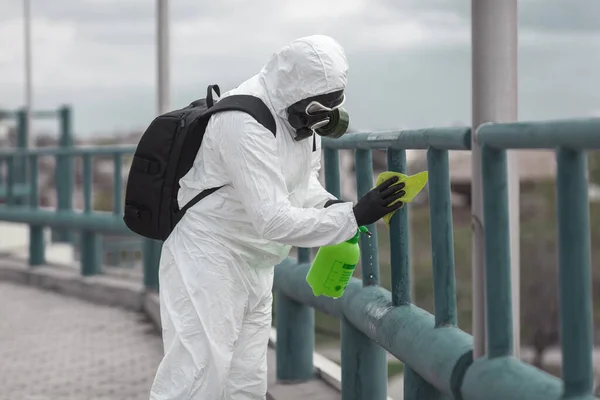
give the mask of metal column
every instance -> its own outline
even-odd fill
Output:
[[[170,107],[169,50],[169,0],[156,0],[156,35],[157,67],[157,115],[162,114],[168,111]],[[158,276],[158,269],[162,247],[162,242],[146,238],[143,247],[144,281],[145,287],[150,290],[157,290],[159,281]]]
[[[170,105],[170,91],[169,60],[170,56],[169,51],[169,0],[157,0],[157,61],[157,113],[160,114],[167,112]]]
[[[474,129],[487,122],[509,122],[516,121],[518,116],[517,61],[517,0],[472,0],[472,125]],[[477,142],[477,135],[472,135],[472,219],[473,239],[472,248],[474,357],[477,358],[486,353],[485,332],[485,297],[484,246],[485,228],[483,224],[481,163],[481,152]],[[508,152],[508,169],[510,241],[511,247],[511,268],[514,340],[515,355],[518,355],[519,344],[519,257],[519,183],[517,159],[514,152]]]
[[[27,141],[26,148],[34,148],[35,139],[32,134],[32,121],[33,123],[32,112],[33,108],[32,101],[32,60],[31,37],[31,13],[30,0],[23,0],[24,32],[24,53],[25,91],[24,95],[26,117]]]

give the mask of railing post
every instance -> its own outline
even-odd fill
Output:
[[[12,155],[8,155],[6,159],[7,170],[6,185],[6,204],[9,206],[15,204],[14,194],[15,176],[15,160],[16,156]]]
[[[44,265],[45,261],[45,252],[44,227],[39,225],[30,225],[29,232],[29,265],[34,266]],[[30,199],[29,204],[32,209],[36,209],[39,207],[38,198],[38,156],[35,154],[31,154],[29,159],[30,163],[29,169],[30,173]]]
[[[102,254],[102,246],[99,235],[95,231],[85,230],[81,232],[81,272],[83,276],[90,276],[99,274],[101,272]],[[87,216],[93,213],[92,196],[92,185],[93,181],[92,166],[92,155],[86,152],[83,156],[83,180],[84,202],[84,212]]]
[[[427,153],[427,160],[429,176],[430,229],[432,252],[432,262],[434,282],[434,302],[435,328],[457,327],[457,319],[455,279],[452,207],[448,151],[430,148]],[[430,394],[425,398],[440,399],[446,398],[429,384]],[[456,398],[460,398],[460,393],[454,393]],[[472,352],[468,359],[472,361]],[[460,382],[455,386],[460,388]]]
[[[314,309],[291,299],[277,290],[275,302],[276,310],[275,316],[277,332],[276,357],[276,375],[278,381],[288,382],[305,381],[314,378],[313,356],[315,335],[314,324]],[[299,249],[298,263],[308,263],[310,259],[310,249]]]
[[[276,359],[276,375],[278,381],[289,382],[310,380],[314,378],[313,356],[315,339],[315,317],[313,308],[295,301],[286,296],[279,291],[275,291],[275,323],[277,330]],[[309,263],[311,258],[311,249],[305,248],[298,248],[298,264]]]
[[[562,148],[557,151],[557,203],[559,259],[559,291],[561,331],[561,342],[563,362],[562,368],[564,383],[564,398],[582,398],[587,395],[591,397],[593,389],[593,326],[592,319],[593,311],[591,290],[590,241],[590,227],[587,172],[587,157],[584,152]]]
[[[410,242],[409,232],[408,207],[405,205],[396,212],[390,221],[390,247],[392,291],[392,299],[394,306],[410,305],[411,301],[410,252],[409,240]],[[397,150],[389,149],[387,152],[387,164],[390,171],[406,173],[406,154],[405,150]]]
[[[29,131],[27,114],[27,110],[23,109],[18,111],[17,112],[17,136],[16,141],[17,149],[24,152],[28,147],[28,135]],[[15,160],[15,167],[13,185],[21,185],[25,187],[27,179],[27,160],[26,156],[18,155]],[[14,198],[14,204],[22,205],[26,203],[26,199],[18,195]]]
[[[390,222],[390,242],[392,285],[392,299],[394,306],[405,306],[411,304],[411,288],[409,244],[409,233],[408,208],[406,205],[397,211]],[[431,385],[405,364],[404,371],[404,399],[409,400],[429,399],[434,400],[443,398],[439,391]],[[406,173],[406,151],[389,149],[387,153],[388,170],[397,172]]]
[[[474,132],[480,128],[481,124],[492,122],[510,122],[518,120],[518,0],[471,0],[471,25],[472,125]],[[472,242],[472,328],[474,339],[474,357],[478,358],[486,354],[485,329],[488,314],[483,313],[486,307],[483,299],[493,297],[485,294],[485,261],[484,247],[488,229],[483,222],[484,218],[482,195],[482,164],[484,159],[476,134],[471,136]],[[520,256],[519,251],[519,166],[515,151],[509,151],[507,155],[508,193],[511,245],[509,250],[511,259],[511,285],[518,289],[519,285]],[[511,299],[513,320],[513,352],[519,352],[519,290],[515,290]]]
[[[342,383],[342,399],[347,400],[387,400],[387,356],[386,351],[353,326],[350,322],[342,317],[341,333]],[[373,235],[371,238],[361,237],[361,264],[363,286],[373,286],[379,284],[377,235],[375,224],[368,226]],[[372,154],[370,150],[359,149],[355,152],[357,192],[359,198],[373,188]]]
[[[325,176],[325,186],[328,192],[329,192],[339,199],[341,198],[340,158],[339,157],[339,151],[335,149],[326,148],[322,151],[324,152]],[[353,338],[349,336],[351,334],[350,330],[352,327],[344,318],[340,318],[341,354],[345,353],[343,348],[347,348],[346,353],[349,355],[346,357],[353,357],[348,348],[353,345]],[[344,366],[344,362],[342,360],[342,374],[344,377],[344,370],[350,375],[349,366]],[[352,378],[347,378],[345,381],[343,376],[342,379],[342,385],[344,385],[344,381],[349,386]],[[351,392],[351,387],[346,390]],[[346,331],[346,336],[342,333]]]
[[[326,148],[323,151],[324,155],[325,175],[325,185],[328,192],[332,194],[339,199],[341,196],[340,167],[339,164],[339,154],[338,150]]]
[[[313,356],[314,348],[314,312],[312,308],[292,300],[279,291],[276,291],[275,307],[276,305],[275,319],[277,331],[276,358],[276,375],[278,381],[289,382],[306,381],[314,378]]]
[[[277,379],[283,381],[299,381],[312,379],[314,375],[313,355],[315,340],[315,317],[313,308],[294,301],[276,291],[276,311],[275,315],[277,331],[277,347],[285,351],[276,351]],[[311,252],[319,249],[303,248],[298,248],[298,264],[311,263]],[[280,332],[279,327],[283,328]]]
[[[511,295],[510,245],[508,193],[507,158],[506,151],[483,146],[482,153],[483,209],[485,230],[485,262],[486,324],[486,333],[489,359],[513,354],[513,333]]]
[[[162,245],[161,241],[150,239],[143,239],[143,275],[144,285],[147,290],[154,291],[159,291],[159,267]]]
[[[119,153],[115,153],[113,156],[114,171],[113,194],[113,214],[117,216],[121,216],[123,212],[122,195],[123,188],[122,175],[122,155]]]
[[[6,180],[5,175],[6,174],[5,169],[5,159],[4,157],[0,157],[0,188],[1,188],[6,184]]]
[[[379,268],[378,255],[377,224],[372,224],[367,227],[372,233],[371,237],[362,235],[360,240],[362,277],[364,286],[379,285]],[[357,194],[359,199],[374,187],[373,174],[372,150],[357,149],[355,153]]]
[[[432,261],[434,280],[434,295],[435,327],[457,326],[454,253],[452,211],[448,151],[429,148],[427,155],[429,178],[430,228],[432,251]]]
[[[339,152],[334,149],[324,148],[323,151],[324,158],[325,176],[325,186],[326,190],[337,198],[341,200],[341,188],[340,175],[339,156]]]
[[[74,188],[74,178],[73,155],[60,154],[56,156],[55,180],[57,199],[57,207],[58,211],[72,211],[72,203]],[[59,146],[63,149],[69,149],[73,147],[72,120],[71,108],[68,106],[64,106],[59,109],[59,123],[60,127]],[[66,229],[58,228],[52,230],[52,240],[55,242],[74,243],[74,233]]]
[[[313,309],[291,299],[279,291],[275,291],[275,325],[277,329],[277,346],[276,350],[277,364],[277,381],[290,382],[305,381],[314,378],[313,355],[315,340],[315,314]]]

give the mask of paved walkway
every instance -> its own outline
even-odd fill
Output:
[[[154,374],[162,353],[161,341],[151,324],[138,314],[120,309],[96,305],[35,288],[0,282],[0,400],[9,400],[128,400],[147,399]]]

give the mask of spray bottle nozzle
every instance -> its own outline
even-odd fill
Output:
[[[365,233],[368,237],[372,237],[372,233],[364,226],[360,226],[359,229],[360,232]]]

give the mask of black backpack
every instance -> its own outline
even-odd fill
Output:
[[[213,89],[220,97],[220,88],[216,85],[209,85],[207,91],[207,97],[195,101],[185,108],[169,112],[156,117],[143,134],[134,154],[127,182],[123,220],[130,230],[144,237],[159,240],[165,240],[188,209],[221,187],[204,190],[179,210],[177,199],[179,181],[191,168],[198,152],[210,117],[216,113],[226,111],[241,111],[250,115],[275,135],[276,131],[275,118],[261,99],[248,95],[232,95],[224,98],[215,103],[212,94]]]

